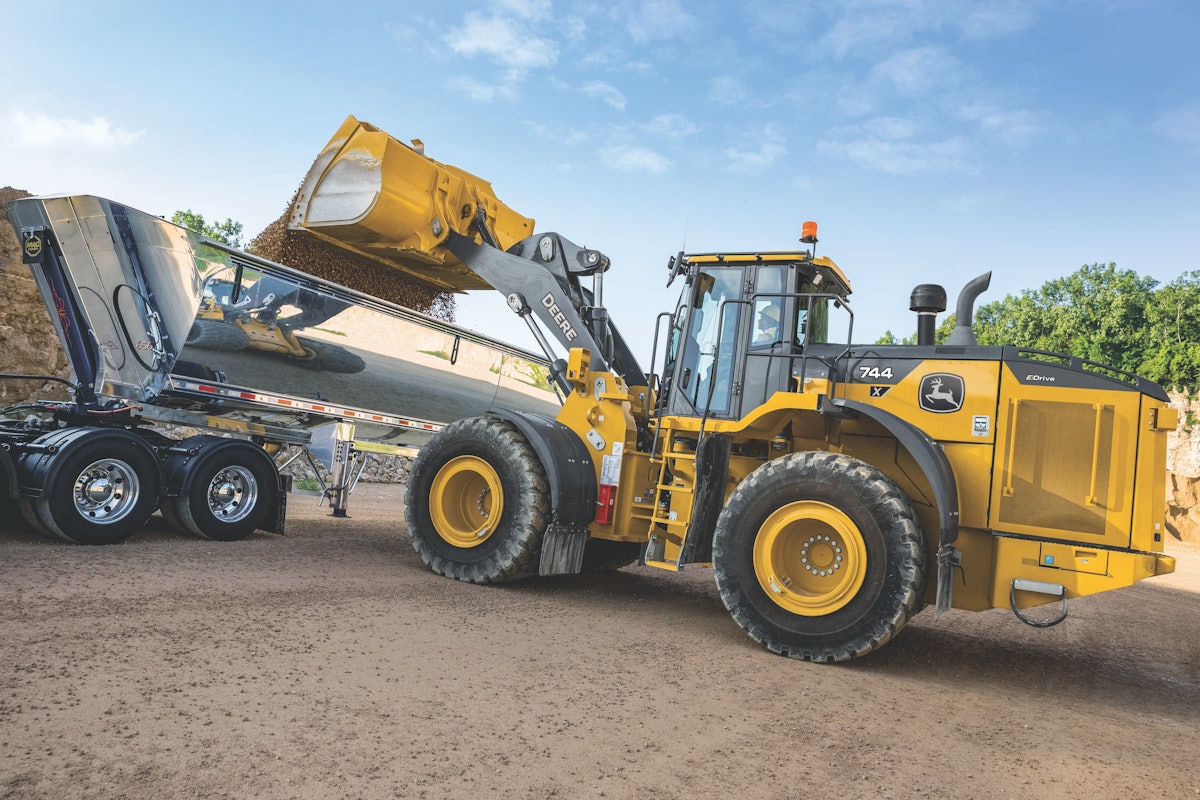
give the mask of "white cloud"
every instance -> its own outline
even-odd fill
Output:
[[[1164,113],[1157,118],[1152,125],[1152,130],[1167,138],[1193,145],[1200,144],[1200,106],[1193,105],[1180,107]]]
[[[582,40],[587,30],[587,24],[584,18],[577,16],[568,16],[561,22],[564,34],[570,41],[578,41]]]
[[[839,5],[837,18],[820,41],[824,47],[839,58],[853,52],[872,52],[884,47],[902,45],[928,33],[936,33],[956,28],[966,37],[978,39],[1006,36],[1025,30],[1033,24],[1035,15],[1028,0],[967,0],[963,2],[941,2],[926,0],[859,0]]]
[[[940,47],[928,46],[898,52],[876,65],[873,71],[874,76],[892,83],[902,94],[913,95],[924,94],[937,87],[954,81],[959,73],[959,62]]]
[[[961,108],[958,113],[960,117],[977,123],[980,129],[988,138],[1002,142],[1007,145],[1018,146],[1025,144],[1044,133],[1049,127],[1040,114],[1027,110],[1009,110],[983,103],[978,103]]]
[[[600,154],[607,166],[620,172],[637,173],[662,174],[668,171],[671,166],[670,160],[657,152],[648,148],[640,147],[613,146],[602,150]]]
[[[469,11],[464,17],[462,26],[451,30],[442,39],[456,54],[470,57],[481,55],[509,68],[511,78],[519,78],[532,69],[551,67],[556,63],[558,55],[558,45],[552,40],[534,35],[531,27],[521,20]]]
[[[598,98],[615,109],[621,111],[625,110],[626,100],[623,94],[610,84],[600,81],[591,81],[580,88],[587,96]]]
[[[685,34],[695,25],[695,19],[682,9],[679,0],[645,0],[630,9],[627,21],[628,31],[636,43],[668,39]]]
[[[712,81],[708,96],[709,100],[721,106],[730,107],[740,106],[744,104],[747,96],[747,92],[744,86],[736,78],[729,76],[719,76]]]
[[[972,173],[976,171],[967,142],[958,136],[936,141],[922,141],[916,138],[921,128],[910,120],[895,118],[879,118],[864,125],[833,131],[837,138],[829,138],[816,143],[819,152],[849,160],[874,170],[890,174],[909,175],[955,172],[960,173]]]
[[[552,127],[539,122],[526,121],[525,125],[535,136],[554,142],[567,145],[580,145],[586,143],[590,138],[587,130],[574,128]]]
[[[836,56],[845,56],[852,50],[872,49],[881,44],[907,40],[916,28],[916,20],[903,9],[883,7],[888,4],[876,4],[876,7],[857,12],[850,11],[835,22],[821,40],[822,44]]]
[[[487,84],[468,77],[457,77],[446,81],[449,88],[478,102],[490,102],[494,100],[512,100],[517,98],[517,91],[509,85],[495,85]]]
[[[918,131],[919,127],[915,121],[906,118],[892,117],[878,117],[868,121],[857,129],[863,133],[873,138],[879,138],[892,140],[912,138]]]
[[[670,139],[677,140],[693,135],[698,131],[697,125],[683,115],[669,113],[656,116],[643,126],[647,132]]]
[[[771,166],[787,153],[784,137],[775,125],[768,125],[763,128],[761,139],[756,149],[741,149],[734,147],[728,148],[725,153],[730,162],[729,169],[736,172],[755,171]]]
[[[491,6],[498,11],[507,12],[520,18],[536,21],[549,17],[552,10],[551,0],[492,0]]]
[[[1000,0],[1000,2],[976,3],[969,6],[969,10],[957,20],[957,24],[967,36],[974,38],[987,38],[1017,33],[1030,27],[1034,20],[1034,15],[1025,0]]]
[[[87,121],[64,117],[55,118],[43,113],[31,113],[16,111],[12,117],[18,132],[17,146],[37,146],[57,144],[73,144],[96,147],[109,147],[130,145],[145,136],[145,130],[129,131],[114,127],[108,119],[94,115]]]

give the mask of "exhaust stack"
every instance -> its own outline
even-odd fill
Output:
[[[975,301],[989,286],[992,273],[990,271],[975,278],[966,284],[960,293],[956,307],[956,324],[945,344],[960,346],[973,346],[979,344],[972,329],[974,305]]]

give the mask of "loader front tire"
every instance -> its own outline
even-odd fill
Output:
[[[734,490],[717,523],[714,539],[714,571],[724,605],[749,635],[775,653],[816,662],[844,661],[873,651],[894,637],[918,609],[925,580],[925,553],[921,529],[906,496],[880,470],[847,455],[808,451],[773,460],[755,470]]]
[[[537,575],[542,538],[550,519],[549,485],[544,468],[524,436],[510,423],[497,418],[479,417],[451,422],[422,447],[412,469],[406,493],[408,526],[414,549],[428,567],[438,574],[472,583],[502,583]]]

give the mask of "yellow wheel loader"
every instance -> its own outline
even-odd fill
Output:
[[[1143,378],[1066,355],[978,345],[971,332],[972,306],[990,276],[971,281],[958,298],[958,327],[945,345],[934,344],[935,315],[946,308],[946,291],[928,283],[914,289],[911,306],[918,315],[918,345],[876,345],[829,341],[833,314],[850,315],[850,283],[832,260],[815,254],[816,225],[805,223],[799,248],[786,252],[677,254],[668,264],[669,282],[682,278],[680,302],[661,318],[653,373],[643,372],[600,301],[608,258],[554,233],[533,234],[533,222],[500,204],[486,181],[425,157],[419,141],[410,147],[351,116],[315,162],[293,208],[291,227],[396,268],[442,289],[495,288],[526,322],[553,363],[552,378],[566,399],[556,417],[500,409],[447,425],[419,451],[407,490],[409,530],[417,553],[433,571],[460,580],[487,583],[621,566],[633,561],[668,570],[711,564],[722,599],[738,624],[772,652],[823,663],[866,655],[893,638],[924,605],[975,610],[1009,606],[1023,621],[1044,627],[1062,620],[1069,600],[1174,571],[1174,560],[1163,554],[1166,438],[1178,421],[1161,387]]]
[[[349,307],[349,303],[278,279],[260,276],[256,279],[237,282],[218,277],[211,278],[205,282],[202,301],[186,341],[188,346],[221,351],[239,351],[247,349],[284,358],[301,367],[325,372],[356,373],[363,371],[366,365],[361,357],[340,346],[297,335],[295,331],[321,324]],[[281,319],[279,314],[286,307],[294,308],[299,312]],[[238,298],[233,297],[236,285]]]

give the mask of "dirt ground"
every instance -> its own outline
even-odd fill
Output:
[[[350,520],[333,519],[308,496],[291,497],[289,536],[258,534],[241,543],[221,544],[180,537],[158,521],[123,545],[103,548],[70,547],[11,529],[0,533],[0,792],[2,798],[730,798],[1200,798],[1200,547],[1173,544],[1180,571],[1125,590],[1075,601],[1068,621],[1048,631],[1027,628],[1007,612],[922,614],[893,642],[870,657],[843,666],[816,666],[771,655],[747,638],[723,609],[708,569],[674,575],[643,567],[499,587],[476,587],[434,576],[420,564],[403,530],[398,486],[361,485],[352,497]]]

